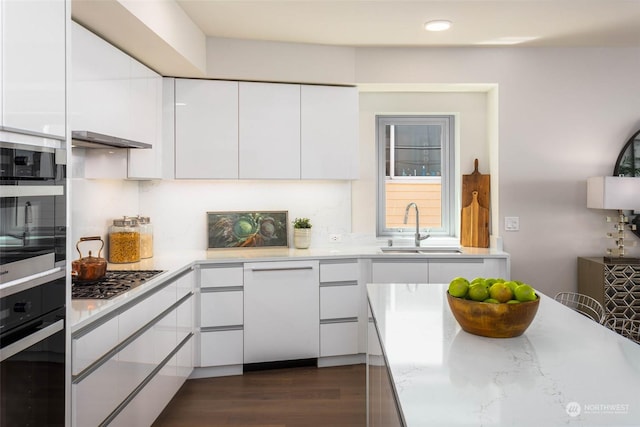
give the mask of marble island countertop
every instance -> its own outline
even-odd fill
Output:
[[[521,337],[498,339],[475,336],[462,330],[451,313],[445,296],[446,284],[369,284],[367,292],[375,326],[390,374],[404,422],[407,427],[436,426],[636,426],[640,425],[640,346],[543,295],[536,318]]]

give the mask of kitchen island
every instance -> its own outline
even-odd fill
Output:
[[[367,358],[368,392],[368,426],[403,425],[409,427],[436,426],[639,426],[640,419],[640,346],[543,295],[536,318],[521,337],[499,339],[476,336],[462,330],[451,313],[445,295],[447,284],[368,284],[367,293],[371,312]]]

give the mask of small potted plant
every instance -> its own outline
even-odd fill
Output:
[[[305,249],[310,246],[311,236],[311,230],[312,226],[309,218],[297,218],[293,221],[294,233],[294,244],[295,248],[301,249]]]

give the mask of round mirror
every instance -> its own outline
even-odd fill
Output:
[[[640,130],[632,135],[622,149],[618,157],[614,167],[613,176],[621,176],[640,177]],[[635,217],[629,221],[636,226],[636,230],[631,230],[636,236],[640,237],[640,216],[634,213]]]
[[[619,155],[614,168],[613,176],[640,176],[640,130],[638,130],[627,142],[622,149]]]

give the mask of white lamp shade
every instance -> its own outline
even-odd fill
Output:
[[[634,210],[640,210],[640,177],[626,177],[604,176],[602,177],[590,177],[587,181],[587,207],[597,209]]]

